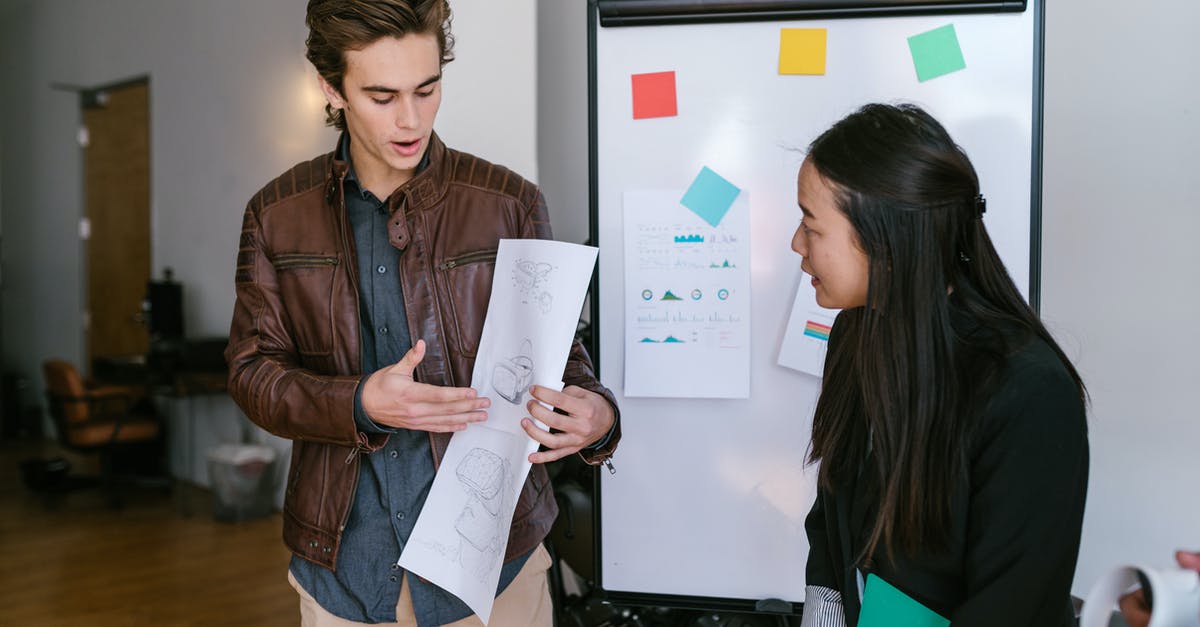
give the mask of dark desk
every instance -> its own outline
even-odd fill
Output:
[[[197,396],[212,395],[223,395],[227,393],[227,371],[179,371],[172,373],[170,378],[152,387],[152,394],[162,398],[181,400],[185,407],[186,434],[184,444],[185,477],[190,479],[195,465],[195,416],[193,401]],[[192,515],[193,511],[189,491],[179,490],[180,511],[186,516]]]
[[[219,371],[186,371],[176,372],[162,387],[165,391],[165,395],[176,397],[185,397],[208,394],[223,394],[227,392],[228,374],[225,370]]]
[[[196,423],[194,404],[195,397],[226,394],[228,374],[223,352],[228,340],[224,336],[159,340],[153,343],[149,354],[96,358],[92,364],[93,377],[102,381],[139,387],[155,398],[180,400],[183,404],[186,427],[184,459],[186,466],[184,476],[191,481],[196,461],[194,448]],[[176,491],[180,493],[181,509],[186,515],[191,515],[191,505],[180,489]]]

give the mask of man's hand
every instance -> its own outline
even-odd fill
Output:
[[[1119,601],[1119,606],[1121,614],[1130,627],[1147,627],[1150,619],[1150,609],[1146,602],[1146,598],[1142,589],[1138,589],[1122,596]]]
[[[615,420],[613,408],[603,396],[577,386],[568,386],[561,393],[535,384],[529,388],[534,399],[527,404],[527,408],[533,418],[538,419],[553,431],[548,432],[541,429],[529,418],[522,419],[521,424],[528,435],[550,450],[532,453],[529,457],[530,463],[543,463],[557,460],[579,451],[604,437],[610,430]],[[563,412],[567,415],[560,414],[536,402],[540,401]]]
[[[437,386],[415,382],[413,372],[425,355],[425,342],[419,339],[399,362],[371,374],[362,387],[362,405],[368,416],[379,425],[431,432],[451,432],[464,430],[469,423],[487,420],[486,408],[491,404],[488,398],[479,398],[475,389]]]
[[[1195,571],[1200,574],[1200,552],[1178,551],[1176,553],[1176,559],[1178,564],[1181,568]]]
[[[1131,627],[1146,627],[1149,623],[1151,616],[1151,609],[1146,602],[1143,590],[1139,589],[1120,597],[1119,606],[1122,616]],[[1200,552],[1176,551],[1176,561],[1181,568],[1195,571],[1200,573]]]

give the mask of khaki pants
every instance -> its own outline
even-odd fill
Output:
[[[552,561],[544,546],[539,545],[531,555],[517,576],[495,601],[488,627],[550,627],[553,623],[553,610],[549,592],[547,571]],[[296,581],[289,571],[287,580],[299,594],[300,600],[301,627],[351,627],[365,624],[339,618],[325,611]],[[400,627],[416,627],[417,623],[413,611],[411,595],[406,574],[396,608],[397,622],[384,624]],[[475,614],[444,627],[482,627],[483,623]]]

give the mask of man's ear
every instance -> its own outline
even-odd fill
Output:
[[[338,90],[331,85],[323,76],[317,75],[319,86],[329,105],[334,109],[345,109],[345,100]]]

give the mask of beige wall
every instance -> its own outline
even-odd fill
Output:
[[[1047,5],[1042,315],[1078,366],[1091,392],[1090,436],[1092,459],[1089,494],[1076,588],[1081,595],[1106,571],[1122,563],[1141,562],[1167,567],[1175,547],[1200,547],[1200,416],[1196,401],[1200,377],[1200,163],[1200,4],[1192,0],[1161,0],[1133,3],[1110,0],[1050,0]]]

